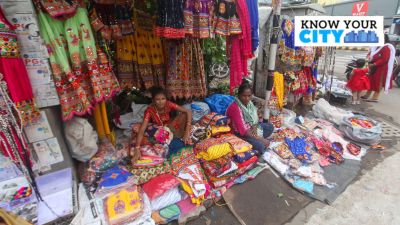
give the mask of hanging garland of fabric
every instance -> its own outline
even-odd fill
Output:
[[[3,154],[13,160],[16,165],[25,176],[36,194],[38,199],[42,201],[42,199],[36,183],[35,178],[33,171],[27,144],[25,139],[23,135],[23,128],[21,115],[17,109],[16,105],[13,102],[8,94],[8,90],[7,83],[3,79],[3,74],[0,73],[0,147]],[[18,118],[15,117],[16,114]]]

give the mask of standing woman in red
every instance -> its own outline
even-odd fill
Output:
[[[362,98],[372,102],[378,102],[380,92],[383,87],[386,94],[392,86],[392,73],[394,64],[395,54],[395,49],[393,45],[389,43],[388,35],[385,34],[385,45],[375,48],[371,48],[369,55],[369,62],[370,84],[371,86],[369,91]],[[373,98],[369,99],[373,91],[374,92],[372,97]]]

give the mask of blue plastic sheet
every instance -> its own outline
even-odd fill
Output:
[[[215,112],[222,115],[225,115],[225,113],[229,105],[234,101],[234,97],[229,95],[218,94],[214,94],[209,97],[205,99],[205,101],[209,106],[212,112]]]

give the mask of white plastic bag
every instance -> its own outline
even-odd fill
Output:
[[[98,149],[97,143],[98,137],[96,132],[87,120],[83,118],[78,117],[74,117],[74,118],[66,122],[65,121],[64,133],[65,131],[66,142],[68,146],[71,153],[72,157],[80,161],[85,162],[94,156]]]
[[[313,112],[314,116],[327,120],[336,124],[336,125],[340,125],[344,120],[346,118],[354,116],[352,112],[341,109],[330,105],[325,99],[321,98],[317,102],[313,107]]]

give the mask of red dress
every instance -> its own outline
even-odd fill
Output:
[[[374,91],[379,92],[385,85],[388,67],[388,63],[390,58],[390,49],[388,46],[384,46],[379,52],[375,54],[371,60],[376,66],[376,71],[372,74],[369,76],[370,82],[370,91]],[[390,85],[390,88],[392,88],[392,85]]]
[[[171,121],[171,114],[170,116],[171,111],[176,110],[178,106],[175,104],[169,101],[168,100],[165,107],[165,111],[162,113],[157,112],[157,110],[152,105],[148,106],[144,113],[144,120],[148,122],[151,122],[158,125],[159,126],[164,126],[168,125]]]
[[[40,114],[34,102],[33,94],[28,74],[20,54],[17,40],[17,36],[14,30],[14,26],[7,20],[0,7],[0,72],[2,75],[4,80],[7,84],[9,93],[19,112],[24,123],[37,119]]]
[[[368,68],[358,69],[360,68],[357,68],[353,69],[353,74],[347,84],[347,86],[350,90],[355,91],[361,91],[370,90],[371,87],[370,82],[370,81],[367,75],[366,75],[368,71]]]

